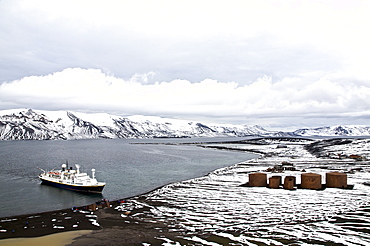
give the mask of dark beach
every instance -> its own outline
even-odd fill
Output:
[[[139,218],[134,215],[140,214],[144,211],[148,212],[151,207],[144,207],[137,209],[130,208],[130,211],[118,211],[114,208],[118,206],[123,202],[129,202],[129,200],[121,200],[119,201],[100,201],[92,205],[80,207],[40,213],[23,215],[3,218],[0,219],[0,239],[41,237],[47,235],[74,231],[89,230],[73,241],[72,245],[141,245],[145,242],[153,245],[162,244],[164,240],[156,239],[164,236],[166,239],[176,237],[176,233],[170,232],[164,224],[155,221],[149,222],[144,222]],[[126,214],[123,220],[121,214]]]

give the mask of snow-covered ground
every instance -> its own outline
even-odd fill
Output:
[[[305,145],[314,143],[310,140],[289,141],[272,139],[264,139],[259,142],[247,142],[243,144],[221,145],[235,148],[263,153],[260,158],[248,161],[217,170],[204,177],[171,184],[135,199],[121,207],[122,211],[128,211],[133,204],[139,204],[152,207],[151,211],[137,216],[144,221],[161,221],[174,231],[178,232],[181,236],[175,241],[164,238],[164,245],[320,245],[370,245],[370,218],[369,195],[370,187],[362,184],[370,180],[369,150],[370,144],[368,139],[356,140],[336,145],[328,145],[324,148],[325,152],[353,155],[362,155],[363,159],[359,160],[348,158],[328,158],[337,155],[330,155],[326,158],[317,157],[306,150]],[[318,173],[322,175],[322,183],[325,184],[325,172],[339,171],[347,173],[348,183],[354,185],[354,189],[344,189],[328,188],[320,190],[295,189],[297,190],[271,189],[263,187],[246,187],[240,186],[248,182],[248,174],[254,172],[265,172],[269,176],[296,176],[299,184],[302,171]],[[277,164],[284,162],[294,163],[297,171],[286,171],[279,173],[266,172],[268,167],[272,167]]]

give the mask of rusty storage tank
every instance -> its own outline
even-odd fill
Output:
[[[249,176],[249,186],[254,187],[266,187],[267,185],[267,174],[263,173],[250,173]]]
[[[268,187],[271,188],[275,188],[273,189],[279,188],[279,187],[281,184],[281,176],[273,176],[269,178],[269,183]]]
[[[284,180],[284,184],[283,185],[284,189],[290,190],[294,189],[294,187],[296,184],[296,177],[294,176],[286,176]]]
[[[321,175],[320,174],[312,173],[302,173],[301,176],[301,188],[306,189],[321,189],[322,187]]]
[[[347,174],[339,172],[329,172],[331,173],[326,173],[326,187],[333,188],[347,188]]]

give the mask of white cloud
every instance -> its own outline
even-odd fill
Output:
[[[107,70],[118,76],[128,79],[134,74],[142,74],[155,71],[157,80],[187,79],[193,82],[207,78],[242,83],[249,83],[264,75],[284,77],[314,70],[334,71],[344,66],[362,74],[370,56],[368,46],[370,36],[366,34],[368,19],[369,5],[368,1],[286,1],[282,2],[270,1],[165,1],[86,1],[82,0],[50,1],[35,0],[31,1],[3,0],[0,4],[0,29],[3,49],[0,75],[0,81],[18,79],[25,76],[49,74],[70,67],[97,68]]]
[[[273,81],[271,77],[263,77],[248,85],[239,85],[234,82],[224,82],[208,79],[196,83],[192,83],[186,80],[175,80],[167,82],[156,82],[152,84],[141,83],[138,78],[146,79],[146,75],[139,76],[135,75],[131,80],[125,80],[104,74],[101,70],[91,69],[70,68],[47,76],[33,76],[0,85],[0,105],[12,104],[16,107],[28,107],[41,109],[75,109],[93,112],[107,112],[124,115],[136,114],[157,115],[189,119],[205,119],[216,122],[250,123],[252,119],[257,123],[261,117],[266,124],[270,118],[270,123],[276,122],[276,118],[295,119],[309,117],[335,117],[366,116],[370,104],[367,100],[370,96],[370,87],[363,85],[359,86],[350,81],[344,82],[335,80],[336,75],[326,76],[309,84],[297,78],[287,78],[281,81]]]

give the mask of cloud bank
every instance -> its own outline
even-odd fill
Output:
[[[66,0],[62,1],[26,0],[1,0],[0,5],[0,28],[2,49],[0,63],[0,81],[10,81],[27,76],[50,74],[70,67],[96,68],[128,80],[134,74],[145,74],[155,70],[156,77],[149,82],[183,79],[191,81],[200,81],[208,78],[224,81],[235,81],[240,84],[248,84],[265,75],[278,79],[313,72],[334,72],[346,68],[362,74],[370,60],[368,45],[370,36],[366,34],[370,5],[368,1],[282,1],[217,1],[169,0],[149,1],[145,0],[131,1]]]
[[[343,80],[344,75],[335,73],[326,75],[310,83],[301,78],[286,78],[276,81],[266,75],[247,85],[240,85],[235,82],[223,82],[210,79],[206,79],[195,83],[185,80],[177,80],[158,82],[147,84],[147,77],[152,75],[136,75],[127,80],[108,75],[97,69],[71,68],[45,76],[33,76],[27,77],[0,85],[0,104],[2,109],[24,107],[53,110],[75,110],[87,112],[106,112],[123,116],[136,114],[151,115],[206,121],[216,123],[285,125],[289,124],[294,125],[320,120],[324,123],[338,124],[343,123],[348,119],[362,118],[366,121],[369,115],[370,103],[370,87],[363,83],[354,83],[355,79]]]

